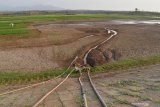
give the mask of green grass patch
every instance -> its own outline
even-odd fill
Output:
[[[0,27],[1,31],[3,29],[12,29],[25,28],[26,23],[24,22],[15,22],[13,27],[12,28],[11,23],[14,23],[12,21],[8,22],[6,22],[0,21]]]
[[[61,69],[63,70],[49,70],[38,72],[0,72],[0,83],[1,85],[6,84],[11,84],[18,83],[22,84],[20,83],[25,83],[37,81],[42,81],[51,79],[63,73],[66,69]],[[70,71],[71,70],[67,71],[64,75],[68,74]]]
[[[15,22],[17,21],[13,22],[15,21],[10,20],[12,21],[0,21],[0,34],[1,36],[6,35],[10,35],[19,36],[19,34],[25,34],[29,33],[29,30],[27,28],[27,23],[29,22],[19,21]],[[14,26],[11,26],[11,22],[12,24],[14,22]]]
[[[158,56],[145,57],[141,58],[134,58],[122,60],[116,61],[114,61],[110,63],[99,66],[93,67],[91,70],[94,72],[100,72],[109,71],[107,72],[115,70],[121,70],[135,67],[139,67],[143,66],[156,64],[160,64],[160,55],[156,55]]]
[[[6,17],[6,16],[1,17],[0,20],[1,21],[13,21],[11,22],[18,21],[28,21],[32,22],[39,21],[49,21],[64,20],[77,20],[92,19],[105,19],[103,18],[108,19],[150,19],[154,16],[158,16],[157,15],[143,14],[136,13],[132,14],[116,13],[110,13],[108,14],[73,14],[69,15],[63,14],[57,14],[41,15],[31,15],[17,16],[15,15]]]
[[[29,30],[27,29],[22,29],[24,28],[20,29],[10,29],[0,30],[0,35],[4,35],[2,36],[6,35],[10,35],[17,36],[17,37],[24,36],[19,34],[28,34],[29,32]],[[17,35],[15,35],[15,34],[16,34]]]
[[[67,69],[63,69],[59,70],[49,70],[38,72],[6,72],[0,72],[0,84],[6,84],[19,83],[23,83],[37,81],[41,81],[50,79],[55,77],[59,75],[65,71]],[[91,69],[94,72],[102,72],[107,71],[107,72],[111,71],[116,70],[126,69],[134,67],[139,67],[149,65],[155,64],[159,64],[160,62],[160,54],[159,56],[155,56],[144,58],[130,59],[126,60],[116,61],[100,66],[95,67]],[[121,87],[125,85],[128,84],[128,82],[124,81],[119,83]],[[74,76],[78,73],[73,72],[72,76],[73,75]],[[69,71],[67,71],[65,75],[69,73],[70,69]],[[131,82],[133,81],[129,82],[129,83],[129,85]]]
[[[81,20],[100,19],[133,19],[139,20],[143,19],[154,19],[153,16],[155,16],[148,13],[133,13],[135,12],[127,13],[116,13],[112,12],[114,13],[102,14],[73,14],[69,15],[63,14],[57,14],[39,15],[28,15],[20,16],[16,15],[8,16],[1,16],[0,21],[0,35],[14,35],[16,36],[18,34],[25,34],[29,32],[31,31],[29,30],[27,30],[28,25],[31,24],[36,24],[48,22],[60,21],[75,20]],[[13,27],[9,24],[14,23],[14,27]]]

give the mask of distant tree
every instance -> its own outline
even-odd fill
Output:
[[[138,8],[135,8],[136,13],[138,10]]]

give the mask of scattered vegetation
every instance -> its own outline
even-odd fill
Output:
[[[123,95],[127,95],[128,96],[140,98],[141,101],[152,101],[152,99],[146,96],[142,95],[141,95],[138,93],[125,91],[124,91],[119,92]]]
[[[106,105],[109,107],[114,107],[112,102],[106,102]]]
[[[160,100],[154,100],[156,101],[152,101],[155,103],[160,104]]]
[[[125,81],[120,81],[116,83],[110,84],[109,85],[109,86],[120,87],[132,86],[133,84],[135,87],[136,83],[135,85],[136,82],[131,80],[123,80]]]
[[[38,72],[29,72],[31,73],[23,72],[0,72],[0,84],[7,84],[18,83],[22,83],[38,81],[47,80],[55,77],[59,75],[66,70],[64,69],[60,69],[62,70],[50,70]],[[132,59],[118,61],[112,62],[111,63],[100,66],[95,67],[91,69],[94,72],[102,72],[106,71],[109,72],[115,70],[126,69],[134,67],[147,66],[145,65],[159,64],[160,62],[160,55],[158,56],[154,56],[146,58],[142,58]],[[123,81],[123,82],[118,83],[119,86],[123,86],[128,84],[131,85],[131,83],[134,83],[134,81],[130,81],[130,82]],[[70,70],[65,73],[68,74]],[[72,74],[75,75],[75,73]],[[117,86],[117,84],[115,85]]]
[[[111,71],[116,70],[126,69],[134,67],[139,67],[143,66],[156,64],[160,64],[160,55],[156,55],[158,56],[154,56],[139,58],[134,58],[122,60],[116,61],[114,61],[110,63],[99,66],[97,66],[93,68],[92,69],[93,72],[100,72],[104,71],[102,72],[107,71],[107,72]]]
[[[75,99],[77,104],[78,103],[80,106],[80,107],[84,107],[84,103],[83,99],[79,96],[78,95]]]
[[[159,86],[155,86],[153,85],[151,86],[146,88],[153,91],[160,91],[160,84]]]
[[[126,104],[130,105],[131,103],[129,101],[119,98],[117,97],[119,96],[110,95],[111,98],[115,100],[116,100],[117,103],[122,104]]]
[[[138,88],[129,88],[128,90],[132,92],[137,92],[141,93],[145,90],[144,89],[139,87],[140,88],[136,87]]]

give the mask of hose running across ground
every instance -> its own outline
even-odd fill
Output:
[[[88,51],[85,55],[83,61],[84,61],[84,65],[88,64],[87,63],[87,59],[88,55],[92,50],[97,48],[101,45],[105,43],[111,39],[118,34],[116,31],[107,29],[107,28],[104,29],[108,31],[108,34],[113,33],[110,37],[104,40],[104,41],[90,49]],[[92,88],[97,96],[99,100],[101,103],[102,107],[107,107],[106,103],[105,102],[102,98],[100,94],[99,95],[98,91],[94,85],[90,76],[90,68],[88,71],[87,69],[89,81],[92,87]],[[84,98],[85,93],[83,93],[83,83],[81,82],[81,78],[82,74],[81,73],[79,79],[82,91],[83,99],[85,106],[84,104],[85,107],[89,106],[85,104],[87,104],[86,95]]]
[[[49,82],[53,80],[53,79],[52,79],[38,83],[30,85],[17,89],[6,92],[0,94],[0,96],[1,96],[13,93],[19,91],[30,88],[44,84]],[[76,56],[67,69],[68,70],[66,70],[61,74],[58,76],[54,78],[55,79],[59,78],[67,72],[76,60],[78,57]]]

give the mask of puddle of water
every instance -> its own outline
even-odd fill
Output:
[[[151,25],[156,24],[160,24],[160,20],[147,20],[141,21],[131,20],[125,21],[127,20],[115,20],[110,22],[113,24],[153,24]]]
[[[142,21],[134,20],[112,20],[110,21],[104,21],[90,22],[83,22],[79,23],[67,24],[51,24],[39,26],[39,28],[42,27],[42,28],[47,27],[69,27],[73,28],[82,27],[90,27],[96,25],[105,25],[112,24],[116,25],[129,24],[127,25],[142,24],[153,25],[160,24],[160,20],[140,20]]]
[[[142,21],[142,23],[147,24],[160,24],[160,19],[159,21],[157,20],[153,20],[149,21]]]
[[[67,26],[88,26],[90,24],[88,23],[79,23],[75,24],[67,24]]]
[[[160,19],[160,17],[154,17],[152,18],[159,19]]]

